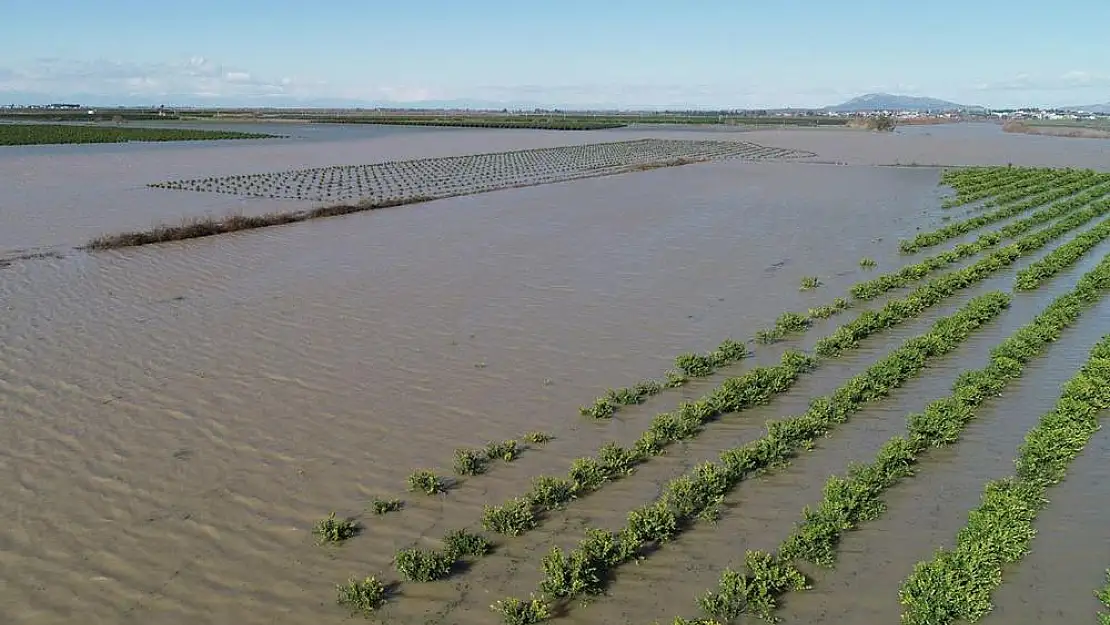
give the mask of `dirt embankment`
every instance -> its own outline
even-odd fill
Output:
[[[1085,127],[1058,125],[1033,125],[1018,121],[1007,121],[1003,126],[1003,132],[1063,137],[1082,138],[1100,138],[1105,139],[1110,138],[1110,130],[1103,130]]]

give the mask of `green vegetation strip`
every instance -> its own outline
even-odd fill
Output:
[[[152,128],[47,124],[22,124],[0,124],[0,146],[55,144],[117,143],[134,141],[149,142],[275,138],[275,135],[224,131],[163,128]]]
[[[1047,180],[1053,180],[1067,170],[1022,169],[1006,168],[1011,172],[1002,176],[971,184],[962,184],[951,180],[948,184],[957,190],[957,196],[945,200],[942,204],[942,208],[952,208],[1001,194],[1008,194],[1014,191],[1027,189],[1038,185]],[[947,181],[947,172],[945,177]]]
[[[954,314],[937,321],[928,332],[909,340],[863,373],[852,378],[830,395],[814,400],[806,414],[768,423],[768,432],[763,438],[723,452],[719,462],[700,465],[690,473],[671,482],[656,501],[630,512],[626,526],[618,532],[590,529],[579,546],[567,554],[556,546],[543,561],[545,578],[539,587],[544,596],[565,602],[583,595],[601,594],[618,565],[644,558],[647,549],[672,540],[701,518],[714,515],[721,500],[742,481],[788,463],[790,459],[844,422],[868,402],[884,398],[893,390],[924,370],[929,362],[951,352],[978,328],[999,315],[1010,305],[1009,295],[993,292],[971,300]]]
[[[1094,247],[1110,237],[1110,220],[1105,220],[1090,230],[1084,232],[1071,241],[1057,249],[1041,260],[1018,272],[1016,278],[1016,289],[1021,290],[1034,290],[1045,280],[1053,276],[1064,268],[1068,267]],[[1110,211],[1110,202],[1104,202],[1101,206],[1102,212]]]
[[[582,119],[552,118],[538,118],[515,116],[484,117],[471,115],[442,117],[436,116],[410,116],[346,117],[342,116],[312,119],[312,121],[322,123],[350,123],[384,125],[464,127],[503,129],[513,128],[559,130],[586,130],[609,129],[626,126],[628,122]]]
[[[1110,406],[1110,338],[1108,334],[1093,348],[1087,362],[1065,386],[1056,407],[1042,417],[1040,423],[1027,434],[1015,461],[1015,475],[987,482],[980,506],[970,512],[968,524],[960,531],[954,549],[939,549],[932,560],[918,563],[901,588],[900,596],[903,607],[902,622],[906,625],[942,625],[958,621],[975,622],[992,610],[991,592],[1001,584],[1004,566],[1018,562],[1028,553],[1030,544],[1036,534],[1034,522],[1038,513],[1048,502],[1045,496],[1049,487],[1063,480],[1070,464],[1081,452],[1100,425],[1100,413]]]
[[[1011,381],[1020,377],[1029,362],[1046,351],[1064,329],[1074,324],[1088,307],[1100,300],[1110,288],[1110,259],[1108,255],[1095,270],[1083,276],[1072,291],[1057,298],[1030,323],[1024,326],[991,351],[989,364],[981,370],[963,372],[954,384],[952,394],[929,405],[924,412],[908,416],[908,435],[894,437],[885,444],[871,464],[854,466],[844,478],[833,476],[825,485],[823,501],[815,508],[806,508],[803,520],[782,544],[777,554],[750,552],[746,554],[747,573],[729,569],[722,574],[718,590],[707,594],[698,603],[711,617],[729,620],[748,612],[772,620],[780,597],[789,592],[809,588],[809,583],[794,565],[794,561],[807,561],[820,566],[832,566],[836,559],[836,550],[844,533],[880,516],[886,508],[880,497],[884,491],[914,473],[914,467],[929,449],[956,444],[962,431],[975,416],[975,409],[989,398],[997,396]]]
[[[1034,190],[1048,189],[1021,201],[1006,200],[1001,208],[991,212],[978,215],[933,231],[920,233],[912,239],[899,241],[899,250],[904,253],[911,253],[919,250],[965,234],[979,228],[1020,214],[1034,207],[1069,196],[1100,183],[1110,180],[1110,174],[1100,174],[1088,169],[1071,175],[1066,183],[1059,179],[1046,182]],[[1027,191],[1023,189],[1021,197],[1026,197]]]
[[[1050,206],[1034,213],[1028,217],[1012,223],[1004,227],[982,235],[972,243],[959,244],[949,250],[904,267],[899,271],[883,275],[871,280],[858,283],[851,288],[851,294],[857,299],[870,300],[893,289],[907,285],[926,276],[935,270],[949,266],[995,246],[1001,241],[1027,232],[1037,226],[1066,215],[1110,193],[1110,180],[1074,197],[1056,202]],[[1073,219],[1067,223],[1075,223]]]
[[[1110,568],[1106,572],[1106,585],[1095,592],[1096,597],[1101,601],[1107,612],[1100,612],[1098,615],[1099,621],[1101,625],[1110,625]]]

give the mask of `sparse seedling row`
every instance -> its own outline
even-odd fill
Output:
[[[748,348],[743,344],[730,338],[725,340],[714,350],[706,354],[684,353],[675,358],[674,370],[668,371],[665,381],[649,380],[639,382],[633,386],[619,389],[610,389],[591,404],[580,408],[581,415],[601,419],[610,418],[623,406],[636,405],[644,402],[647,398],[658,394],[667,388],[673,388],[684,385],[690,378],[707,377],[721,368],[738,362],[748,355]]]
[[[671,482],[660,499],[630,512],[625,528],[617,532],[590,530],[578,548],[567,554],[555,547],[544,561],[545,579],[540,589],[546,596],[564,600],[603,592],[615,568],[644,555],[647,547],[669,541],[702,518],[713,517],[722,498],[742,481],[788,462],[797,453],[831,430],[868,402],[883,398],[908,379],[924,370],[928,362],[953,350],[977,328],[1001,314],[1009,305],[1009,297],[998,291],[973,299],[953,315],[939,320],[927,334],[912,339],[829,396],[815,400],[807,414],[768,424],[768,435],[757,441],[726,451],[718,464],[702,464],[690,473]]]
[[[798,560],[826,567],[835,565],[837,548],[843,534],[882,514],[885,508],[880,496],[887,488],[912,475],[920,456],[930,449],[955,443],[961,431],[975,416],[975,409],[987,399],[998,395],[1007,384],[1021,375],[1029,361],[1043,353],[1064,329],[1074,324],[1086,309],[1103,297],[1110,285],[1110,257],[1106,257],[1097,269],[1084,276],[1072,291],[1058,298],[1033,320],[991,351],[991,360],[986,368],[963,373],[955,383],[950,396],[932,403],[925,412],[908,416],[908,436],[895,436],[885,444],[871,464],[855,466],[844,478],[833,476],[825,486],[823,501],[815,508],[807,507],[803,513],[804,519],[781,545],[777,554],[762,554],[791,567]],[[761,609],[743,611],[763,616],[768,615]],[[750,583],[758,573],[749,569],[747,575]],[[766,599],[761,594],[755,604],[761,604]],[[780,594],[801,588],[783,588]],[[735,618],[739,613],[725,617]]]

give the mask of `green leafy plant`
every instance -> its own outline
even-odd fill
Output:
[[[456,560],[451,553],[444,551],[429,550],[414,548],[400,550],[395,556],[394,564],[398,572],[407,580],[417,582],[429,582],[445,578],[449,575]]]
[[[360,529],[358,523],[353,519],[340,519],[336,517],[336,513],[332,512],[329,516],[315,523],[312,531],[319,543],[336,543],[344,541],[357,535]]]
[[[544,444],[554,440],[554,436],[544,432],[538,431],[532,432],[525,435],[524,440],[529,443],[534,444]]]
[[[541,622],[551,617],[550,606],[541,598],[533,597],[527,601],[516,598],[509,598],[499,601],[492,605],[491,609],[501,615],[504,625],[533,625]]]
[[[1095,592],[1096,597],[1101,601],[1103,605],[1109,611],[1105,612],[1100,612],[1098,615],[1100,625],[1110,625],[1110,569],[1108,569],[1106,573],[1106,585]]]
[[[355,612],[367,615],[378,609],[386,602],[388,593],[385,585],[372,575],[362,580],[352,579],[345,584],[337,585],[338,603],[349,608]]]
[[[575,498],[578,488],[572,480],[560,477],[546,476],[539,476],[533,480],[532,488],[528,495],[528,499],[533,506],[546,510],[551,510],[561,507]]]
[[[686,353],[677,357],[675,361],[675,368],[690,377],[704,377],[712,374],[715,369],[715,365],[712,359],[708,356],[691,353]]]
[[[491,552],[492,548],[491,542],[483,536],[464,530],[457,530],[447,533],[444,538],[445,552],[452,558],[457,560],[469,556],[482,556]]]
[[[455,455],[454,468],[456,473],[460,475],[477,475],[485,472],[488,467],[489,458],[485,450],[476,450],[461,448],[455,450]]]
[[[438,476],[433,472],[428,470],[419,470],[410,475],[409,480],[409,490],[423,492],[428,495],[435,495],[446,491],[446,485],[443,479]]]
[[[531,503],[527,498],[516,498],[500,506],[485,506],[482,522],[485,529],[501,534],[515,536],[523,534],[536,526],[537,519]]]
[[[746,613],[754,614],[768,621],[775,622],[774,611],[777,605],[777,598],[788,591],[806,589],[808,585],[806,577],[789,563],[770,554],[749,550],[745,556],[746,574],[728,568],[722,573],[717,591],[708,593],[697,601],[702,610],[709,615],[725,621],[731,621]]]
[[[878,263],[873,259],[868,257],[864,257],[860,259],[859,264],[860,267],[866,269],[872,269],[876,267]]]
[[[815,276],[806,276],[801,279],[801,290],[809,290],[817,288],[822,285],[821,284],[820,280]]]
[[[513,461],[520,456],[522,449],[518,441],[511,439],[498,442],[494,441],[488,443],[485,450],[486,456],[489,460],[501,460],[507,462]]]
[[[394,498],[389,499],[375,498],[372,501],[371,506],[373,513],[377,515],[381,515],[401,510],[403,506],[402,500]]]

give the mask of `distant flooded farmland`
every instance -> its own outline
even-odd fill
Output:
[[[927,624],[982,617],[1021,625],[1094,622],[1110,553],[1097,550],[1110,510],[1081,503],[1108,498],[1098,459],[1105,449],[1107,300],[1110,277],[1110,163],[1100,142],[1012,135],[974,127],[921,127],[886,135],[846,130],[691,131],[642,129],[578,132],[327,126],[322,139],[307,125],[288,124],[289,139],[197,145],[34,146],[0,149],[0,519],[0,614],[4,623],[283,624],[360,622],[415,623],[649,623],[701,618],[737,623],[761,614],[793,623],[905,622]],[[309,209],[327,197],[248,198],[234,185],[219,193],[151,188],[148,184],[642,139],[741,141],[801,157],[707,162],[478,193],[389,209],[177,242],[98,252],[76,249],[95,236],[191,218]],[[1054,459],[1049,465],[1020,443],[1042,423],[1067,425],[1036,430]],[[982,517],[999,533],[965,531],[971,510],[1011,510],[1022,512]],[[745,593],[753,583],[768,583],[770,602]],[[986,564],[967,550],[1006,554]],[[983,542],[994,536],[1027,536],[1026,542]],[[932,165],[995,165],[957,172]],[[1029,595],[1050,606],[1023,610]]]

